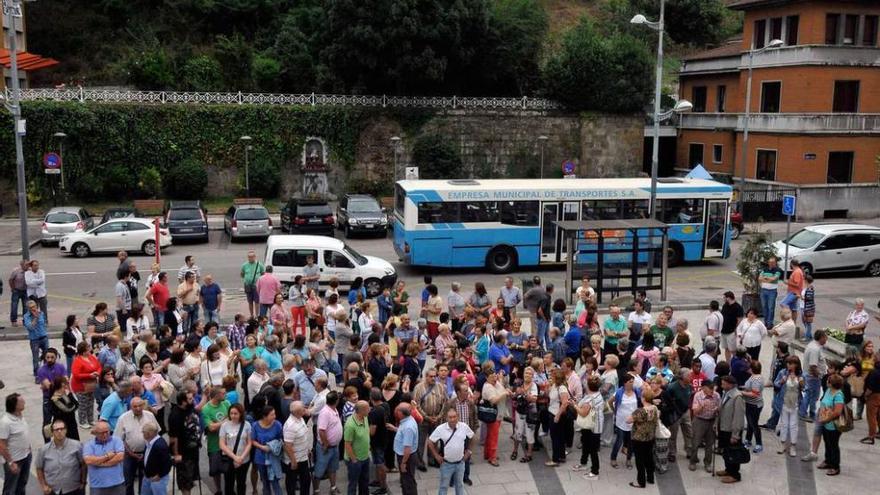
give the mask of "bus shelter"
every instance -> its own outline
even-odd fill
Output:
[[[603,302],[604,296],[618,297],[621,293],[634,295],[639,290],[660,290],[662,300],[666,300],[666,283],[668,239],[668,224],[652,219],[633,219],[629,220],[563,221],[556,222],[565,243],[566,261],[565,290],[572,303],[576,288],[586,273],[594,284],[598,303]]]

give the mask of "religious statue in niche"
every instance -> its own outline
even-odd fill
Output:
[[[312,137],[308,137],[303,146],[302,164],[303,178],[303,197],[308,198],[322,198],[326,196],[328,192],[327,165],[327,158],[326,147],[322,138]]]

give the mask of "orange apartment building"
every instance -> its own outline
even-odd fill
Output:
[[[680,71],[680,96],[694,103],[693,112],[681,115],[676,148],[676,168],[688,169],[698,162],[714,174],[728,175],[737,180],[742,176],[742,152],[746,155],[745,176],[748,182],[800,184],[836,184],[877,183],[880,164],[880,0],[735,0],[728,8],[744,11],[744,27],[742,39],[685,58]],[[749,50],[755,50],[752,63],[753,70],[748,149],[742,150]],[[785,43],[781,47],[761,49],[777,38]]]

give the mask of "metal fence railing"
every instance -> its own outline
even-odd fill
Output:
[[[413,96],[310,94],[284,94],[268,93],[145,91],[118,89],[89,89],[80,87],[57,89],[22,89],[19,94],[22,101],[46,101],[112,103],[169,104],[220,104],[306,106],[332,106],[400,108],[501,110],[524,111],[536,111],[557,110],[563,108],[558,103],[548,99],[523,97],[468,97],[446,96],[429,97]],[[6,89],[7,102],[12,90]]]

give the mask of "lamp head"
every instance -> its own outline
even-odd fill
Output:
[[[545,142],[549,139],[548,137],[544,135],[541,135],[536,138],[540,141]]]
[[[694,105],[688,100],[682,99],[677,102],[672,110],[676,113],[683,113],[691,111]]]
[[[67,135],[65,133],[61,132],[57,132],[53,134],[53,137],[62,139],[67,137]]]
[[[645,24],[648,22],[646,17],[645,16],[641,14],[637,14],[631,19],[630,23],[633,24]]]
[[[773,39],[767,44],[765,48],[769,49],[778,48],[784,46],[784,41],[780,39]]]
[[[252,140],[252,138],[251,136],[245,135],[246,136],[241,136],[240,139],[242,141],[248,142]]]

